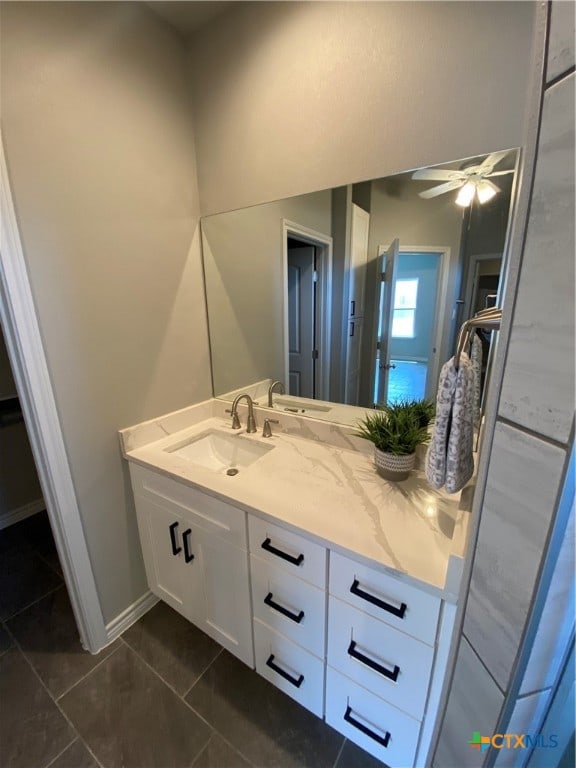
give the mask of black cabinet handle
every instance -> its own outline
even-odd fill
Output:
[[[355,324],[354,321],[351,321],[350,324],[349,335],[350,337],[354,337]]]
[[[185,562],[187,563],[191,562],[195,556],[190,552],[189,543],[189,538],[191,534],[191,529],[188,529],[184,532],[183,537],[184,548]]]
[[[261,544],[261,548],[297,566],[300,566],[304,559],[304,555],[301,553],[298,557],[294,557],[278,549],[271,545],[271,538],[266,538],[264,542]]]
[[[274,656],[272,653],[267,660],[266,665],[297,688],[299,688],[304,680],[304,675],[300,674],[297,679],[293,677],[288,673],[283,670],[274,663]]]
[[[273,593],[269,592],[264,599],[264,603],[288,618],[295,622],[299,624],[301,622],[305,615],[303,610],[300,610],[298,614],[293,613],[287,609],[277,603],[273,601]]]
[[[356,301],[355,300],[351,300],[351,316],[354,316],[355,314]]]
[[[356,650],[356,642],[351,640],[347,653],[351,656],[380,674],[395,682],[397,681],[398,676],[400,669],[398,665],[394,665],[394,669],[393,672]]]
[[[174,522],[169,526],[171,545],[172,549],[172,553],[174,556],[179,554],[182,550],[182,547],[178,546],[176,539],[176,530],[179,524],[178,522]]]
[[[354,727],[384,747],[387,748],[390,738],[390,734],[387,730],[384,737],[379,735],[363,724],[351,716],[352,708],[348,706],[344,715],[344,719]]]
[[[359,581],[355,579],[350,589],[350,592],[355,595],[398,617],[398,618],[403,619],[406,611],[407,606],[405,603],[401,603],[400,607],[393,606],[359,588]]]

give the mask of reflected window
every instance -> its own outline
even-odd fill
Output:
[[[415,338],[415,315],[417,303],[418,289],[418,278],[412,278],[410,279],[398,279],[395,284],[393,316],[392,321],[392,338]]]

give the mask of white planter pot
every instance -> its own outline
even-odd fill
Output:
[[[411,471],[415,467],[416,454],[404,455],[400,456],[386,453],[376,448],[374,450],[374,460],[378,473],[387,480],[398,481],[407,479]]]

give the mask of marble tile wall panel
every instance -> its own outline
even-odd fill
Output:
[[[448,706],[433,761],[433,768],[476,768],[482,765],[486,755],[468,744],[476,730],[486,736],[493,733],[497,723],[503,701],[502,694],[464,637],[459,648]]]
[[[546,81],[549,82],[575,65],[575,24],[576,6],[573,0],[553,0],[551,10],[550,31]]]
[[[564,450],[499,422],[496,427],[487,482],[463,631],[502,689],[506,690],[530,607],[541,559],[561,480],[565,458]]]
[[[500,401],[500,414],[508,419],[560,442],[568,442],[574,414],[574,181],[574,92],[575,78],[573,74],[548,89],[545,96],[533,195],[519,284]]]
[[[574,546],[575,538],[574,503],[572,509],[562,545],[558,557],[532,649],[520,690],[521,695],[546,688],[554,684],[558,674],[564,651],[567,646],[568,636],[574,625],[574,587],[575,557]]]
[[[501,733],[516,734],[533,734],[538,733],[546,712],[551,693],[549,689],[548,690],[517,699],[510,721],[506,727]],[[514,749],[502,748],[498,753],[494,765],[498,768],[523,768],[527,761],[530,753],[528,749]]]

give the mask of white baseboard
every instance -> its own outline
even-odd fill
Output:
[[[12,525],[26,518],[46,509],[46,507],[43,497],[13,510],[0,514],[0,530]]]
[[[150,591],[148,591],[106,625],[106,630],[108,637],[107,645],[111,643],[121,635],[126,630],[139,619],[159,601],[159,598]]]

